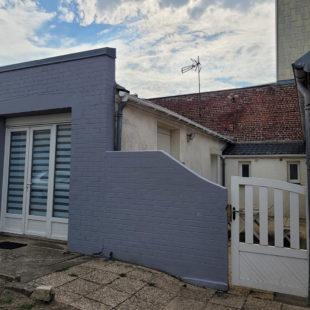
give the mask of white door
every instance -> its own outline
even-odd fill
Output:
[[[6,136],[5,159],[4,168],[2,206],[1,219],[1,231],[39,236],[64,240],[67,240],[68,222],[70,175],[71,135],[71,124],[52,124],[54,125],[32,126],[12,128],[7,129]]]

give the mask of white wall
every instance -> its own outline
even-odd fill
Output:
[[[250,176],[254,177],[274,179],[283,181],[288,182],[288,170],[287,168],[288,162],[300,162],[300,184],[305,186],[307,184],[306,157],[279,157],[273,158],[275,157],[259,157],[255,158],[251,157],[231,157],[225,158],[225,174],[226,186],[228,190],[228,198],[229,204],[231,201],[231,176],[239,176],[239,162],[250,162],[251,166],[251,172]],[[305,198],[301,204],[301,216],[305,218]],[[284,201],[286,204],[285,212],[288,216],[288,197],[284,196]],[[258,194],[256,190],[254,193],[254,204],[258,202]],[[273,205],[273,197],[271,192],[269,195],[269,205]]]
[[[221,171],[220,167],[212,170],[211,165],[211,155],[220,155],[226,143],[219,139],[183,123],[152,109],[151,111],[147,107],[139,106],[129,101],[123,112],[122,147],[121,149],[125,151],[144,150],[158,150],[157,139],[157,129],[162,128],[171,132],[171,144],[170,148],[172,156],[177,159],[188,167],[202,176],[215,182],[221,183]],[[194,135],[192,140],[189,140],[186,135],[192,132]],[[214,176],[216,170],[219,176]]]

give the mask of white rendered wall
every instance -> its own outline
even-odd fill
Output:
[[[221,172],[220,167],[217,167],[218,176],[214,177],[214,168],[212,174],[211,161],[211,155],[220,155],[226,143],[219,139],[174,119],[152,110],[138,106],[129,102],[123,111],[122,145],[121,149],[124,151],[151,150],[158,150],[157,141],[157,127],[162,128],[171,132],[171,139],[170,154],[175,158],[197,173],[206,178],[215,182],[221,183]],[[193,133],[192,140],[188,139],[187,134]]]

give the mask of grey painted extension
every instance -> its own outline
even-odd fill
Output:
[[[106,256],[112,251],[115,258],[140,264],[165,271],[192,283],[226,290],[228,285],[227,274],[227,224],[225,208],[227,203],[226,190],[200,177],[163,152],[113,152],[114,126],[115,49],[105,48],[97,50],[58,57],[0,68],[0,175],[2,175],[6,117],[45,114],[68,111],[72,112],[71,170],[68,250],[90,254],[101,252]]]

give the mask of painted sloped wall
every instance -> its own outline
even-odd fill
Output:
[[[93,217],[96,221],[95,227],[100,231],[102,251],[107,256],[111,251],[116,259],[132,262],[167,272],[188,282],[199,285],[225,290],[228,286],[227,275],[228,271],[227,254],[227,221],[226,214],[227,194],[226,189],[201,177],[181,164],[169,155],[161,151],[145,151],[143,152],[107,152],[104,159],[105,165],[105,187],[101,210]]]

